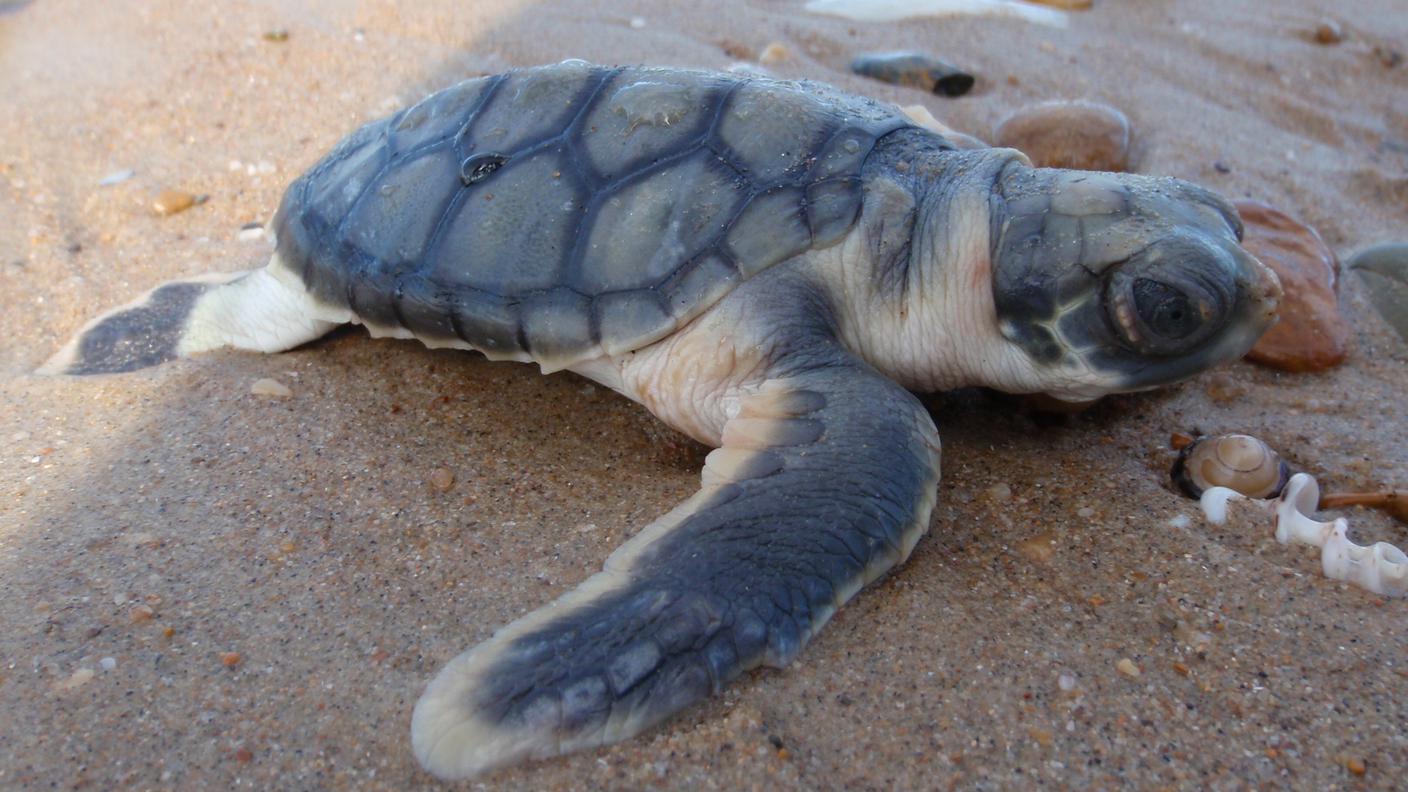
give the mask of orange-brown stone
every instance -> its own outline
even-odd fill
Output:
[[[1243,201],[1236,204],[1246,228],[1243,247],[1276,272],[1282,284],[1284,295],[1279,308],[1279,321],[1263,335],[1247,356],[1250,360],[1271,367],[1294,372],[1320,371],[1334,367],[1345,359],[1349,344],[1349,328],[1338,307],[1337,295],[1339,261],[1314,229],[1278,209],[1257,201]]]

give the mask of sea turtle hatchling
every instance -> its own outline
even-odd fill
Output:
[[[270,352],[290,349],[351,321],[386,335],[579,373],[644,405],[667,424],[711,446],[698,493],[637,533],[576,589],[515,621],[449,663],[429,685],[413,712],[411,741],[420,763],[440,777],[465,777],[529,757],[544,757],[627,739],[759,665],[785,666],[855,592],[906,558],[929,526],[940,470],[940,441],[932,417],[911,393],[973,385],[1079,401],[1173,382],[1243,354],[1273,319],[1280,292],[1275,276],[1238,245],[1242,227],[1234,208],[1211,192],[1172,178],[1040,169],[1011,149],[959,150],[887,106],[813,83],[665,68],[610,68],[570,61],[466,81],[355,132],[288,188],[275,218],[276,252],[262,270],[166,284],[93,322],[46,366],[49,372],[88,374],[125,371],[224,346]]]

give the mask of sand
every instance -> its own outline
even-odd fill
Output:
[[[648,3],[322,0],[301,3],[41,0],[0,14],[0,391],[0,788],[413,788],[433,786],[408,751],[409,712],[424,683],[451,656],[587,577],[624,538],[697,488],[698,451],[626,401],[581,379],[345,332],[280,357],[219,353],[125,376],[45,380],[29,373],[93,314],[172,277],[262,265],[268,243],[239,230],[270,218],[284,185],[350,129],[459,77],[570,57],[722,68],[779,41],[790,55],[770,68],[905,104],[922,103],[947,124],[982,138],[1010,110],[1046,98],[1086,98],[1119,106],[1133,120],[1136,170],[1190,178],[1231,196],[1264,199],[1314,224],[1339,254],[1408,234],[1408,66],[1385,67],[1373,47],[1408,50],[1408,19],[1399,0],[1098,3],[1062,31],[979,17],[872,26],[804,14],[797,2]],[[481,780],[489,788],[895,789],[900,788],[1402,788],[1408,758],[1408,606],[1322,579],[1314,552],[1276,545],[1266,524],[1209,525],[1165,483],[1171,431],[1252,431],[1334,489],[1408,484],[1407,347],[1371,310],[1358,280],[1346,278],[1341,301],[1355,334],[1350,361],[1328,375],[1287,375],[1241,363],[1158,393],[1112,398],[1078,417],[1042,419],[1008,398],[970,391],[930,399],[945,442],[945,478],[932,529],[907,564],[857,597],[788,670],[750,673],[720,696],[623,745],[508,770]],[[920,47],[975,71],[973,94],[949,101],[849,75],[854,53]],[[151,212],[152,196],[167,187],[210,196],[207,202],[166,218]],[[1363,537],[1408,545],[1405,527],[1365,512],[1348,513]],[[1306,37],[1327,11],[1343,24],[1347,39],[1332,47]],[[288,386],[288,399],[250,394],[263,377]]]

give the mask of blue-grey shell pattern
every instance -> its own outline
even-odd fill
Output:
[[[742,280],[791,256],[836,243],[854,224],[861,206],[861,168],[879,137],[911,124],[893,108],[818,84],[672,69],[608,68],[571,61],[461,82],[396,115],[361,127],[290,187],[274,221],[279,253],[319,301],[350,310],[368,325],[405,329],[426,340],[462,341],[497,359],[537,360],[553,369],[650,344],[706,310]]]

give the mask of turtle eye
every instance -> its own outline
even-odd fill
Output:
[[[1186,294],[1175,288],[1160,282],[1145,278],[1135,278],[1132,288],[1135,307],[1143,324],[1156,335],[1172,340],[1181,340],[1198,330],[1201,318],[1195,310]]]

